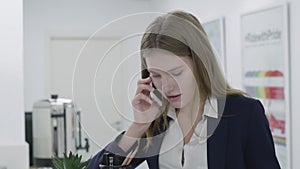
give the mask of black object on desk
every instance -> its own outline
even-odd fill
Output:
[[[103,156],[103,158],[101,164],[99,165],[100,169],[127,169],[131,167],[130,165],[122,166],[123,160],[124,162],[125,157],[124,157],[110,153],[105,153]]]

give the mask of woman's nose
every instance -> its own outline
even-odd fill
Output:
[[[167,93],[171,91],[175,88],[176,84],[176,82],[174,78],[172,76],[168,75],[169,76],[164,76],[166,77],[162,78],[162,90],[166,93]]]

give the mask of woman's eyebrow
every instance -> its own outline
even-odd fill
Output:
[[[173,68],[167,71],[170,72],[176,70],[180,68],[182,68],[182,66],[178,66],[174,68]]]
[[[170,72],[178,69],[184,67],[182,66],[178,66],[176,67],[171,69],[166,72]],[[155,70],[155,68],[151,69],[153,68],[148,69],[149,72],[152,73],[150,72],[156,73]]]

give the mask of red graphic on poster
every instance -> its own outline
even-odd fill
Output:
[[[265,94],[266,98],[271,99],[284,99],[284,88],[282,87],[265,87]]]
[[[271,131],[274,132],[274,129],[279,129],[283,135],[285,132],[285,122],[286,121],[277,119],[271,114],[270,114],[268,115],[267,116],[269,123]]]

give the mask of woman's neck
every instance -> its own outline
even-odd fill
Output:
[[[202,103],[194,109],[181,109],[177,112],[176,113],[177,119],[190,125],[191,126],[193,124],[198,124],[198,123],[202,118],[203,113],[204,111],[204,107],[205,103]]]
[[[195,109],[186,110],[188,109],[180,109],[180,111],[178,112],[176,112],[178,122],[183,134],[184,138],[184,144],[188,143],[194,132],[194,129],[197,125],[202,119],[202,114],[203,116],[205,101],[198,106],[195,107],[197,107],[195,111]]]
[[[200,104],[197,100],[199,99],[194,99],[196,100],[195,102],[191,102],[187,105],[179,109],[177,109],[176,114],[177,118],[180,119],[187,119],[183,121],[185,121],[190,120],[191,122],[193,121],[197,123],[201,120],[203,112],[204,112],[204,107],[206,102],[206,98],[202,98],[204,99],[201,99]]]

